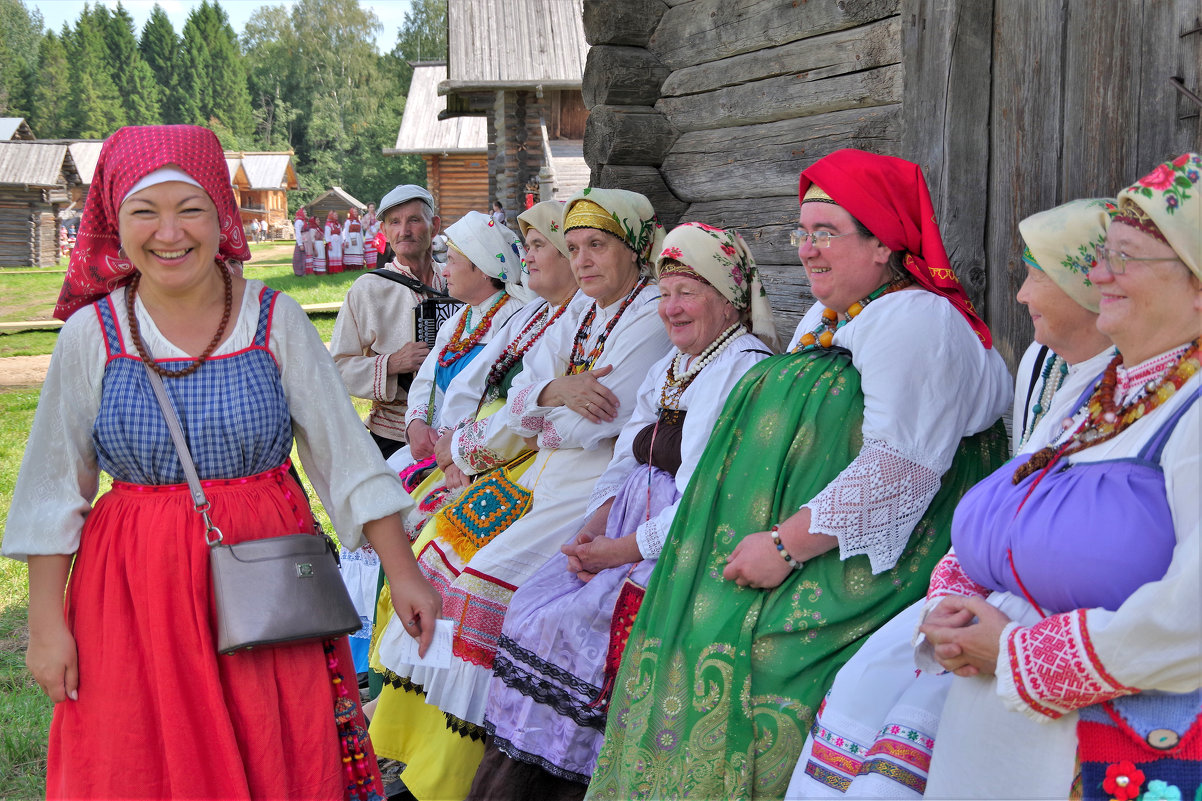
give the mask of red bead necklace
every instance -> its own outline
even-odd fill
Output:
[[[1099,384],[1087,402],[1088,415],[1082,425],[1070,439],[1060,446],[1050,445],[1032,455],[1030,459],[1015,471],[1012,483],[1017,484],[1034,472],[1046,473],[1060,458],[1112,439],[1131,425],[1167,401],[1202,367],[1199,350],[1202,338],[1194,340],[1173,366],[1160,379],[1149,382],[1143,394],[1122,407],[1117,406],[1116,394],[1118,365],[1123,361],[1120,353],[1108,365]]]
[[[575,375],[590,369],[602,353],[608,336],[625,311],[637,296],[651,281],[649,277],[643,275],[625,298],[588,354],[584,354],[584,345],[590,335],[597,308],[596,301],[591,305],[575,335],[570,355],[569,365],[565,375]]]
[[[482,338],[490,329],[492,320],[509,299],[509,294],[502,294],[480,321],[474,330],[464,338],[464,331],[471,315],[471,306],[467,307],[462,315],[452,336],[441,352],[438,358],[438,365],[443,368],[448,367],[460,359],[479,343]]]
[[[486,386],[491,389],[499,386],[509,372],[565,311],[570,300],[559,306],[549,318],[550,304],[546,305],[540,313],[534,316],[521,331],[507,346],[504,351],[491,367],[486,379]]]

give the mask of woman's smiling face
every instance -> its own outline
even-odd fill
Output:
[[[187,182],[168,181],[145,188],[132,195],[121,204],[118,214],[118,232],[125,255],[141,274],[144,280],[167,289],[182,289],[211,273],[220,243],[220,230],[216,205],[204,190]]]
[[[888,281],[890,277],[889,262],[891,251],[874,237],[860,234],[853,216],[841,207],[831,203],[810,201],[802,204],[798,226],[807,233],[825,231],[832,235],[827,247],[818,247],[808,238],[798,246],[798,255],[810,281],[812,294],[827,307],[841,313]]]

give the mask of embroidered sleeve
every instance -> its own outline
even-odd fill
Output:
[[[838,537],[841,560],[860,554],[868,555],[873,575],[891,569],[904,550],[914,526],[921,518],[940,487],[940,474],[884,441],[865,438],[860,454],[831,483],[806,505],[811,511],[811,532]]]
[[[662,551],[668,532],[660,529],[657,517],[642,522],[636,530],[635,534],[640,553],[644,559],[657,559]]]
[[[458,428],[452,436],[452,457],[457,466],[468,475],[482,473],[506,463],[506,457],[487,446],[488,418],[478,421],[474,421]]]
[[[989,589],[973,581],[966,573],[954,552],[948,552],[933,569],[927,596],[928,606],[934,601],[950,595],[985,598],[990,593]]]
[[[1006,706],[1033,719],[1043,721],[1056,719],[1071,711],[1137,692],[1114,679],[1101,663],[1093,647],[1086,623],[1086,610],[1079,609],[1048,617],[1031,626],[1008,625],[1001,636],[997,668],[998,692]]]
[[[551,381],[547,380],[530,384],[519,389],[515,389],[509,399],[509,427],[520,436],[525,437],[537,436],[542,433],[545,421],[545,414],[550,411],[550,407],[539,407],[536,402],[542,390]]]
[[[429,404],[423,403],[409,406],[405,416],[405,423],[406,427],[416,420],[427,421],[430,408]]]

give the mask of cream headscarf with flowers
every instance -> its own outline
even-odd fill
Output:
[[[524,286],[528,270],[525,259],[526,251],[517,235],[508,227],[497,225],[488,215],[472,210],[446,229],[445,233],[450,245],[457,249],[472,262],[475,267],[491,277],[504,282],[506,292],[524,303],[532,299],[534,294]]]
[[[713,227],[699,222],[682,223],[668,233],[655,263],[656,278],[660,277],[665,260],[674,260],[684,264],[716,289],[740,312],[749,316],[751,332],[775,351],[780,350],[770,305],[753,257],[741,236],[736,232]]]
[[[1023,254],[1023,261],[1046,274],[1061,290],[1082,307],[1096,314],[1100,307],[1100,293],[1087,275],[1096,263],[1095,248],[1105,242],[1106,231],[1115,208],[1114,199],[1098,199],[1076,200],[1030,216],[1019,222],[1018,227],[1026,248]]]
[[[1160,166],[1118,194],[1118,211],[1114,221],[1132,225],[1169,244],[1194,275],[1202,279],[1202,171],[1202,155],[1188,152]]]
[[[563,228],[564,202],[551,200],[539,202],[519,215],[518,219],[519,229],[523,237],[527,236],[527,232],[531,227],[542,234],[564,257],[568,257],[568,251]]]
[[[644,195],[626,190],[616,189],[585,188],[570,197],[564,206],[564,232],[583,227],[605,231],[620,238],[637,255],[640,271],[649,272],[654,258],[663,246],[664,230],[656,216],[651,203]]]

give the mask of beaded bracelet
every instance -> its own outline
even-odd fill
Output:
[[[791,569],[796,570],[801,568],[803,563],[796,560],[785,550],[779,534],[779,525],[772,525],[770,532],[772,540],[778,552]]]

